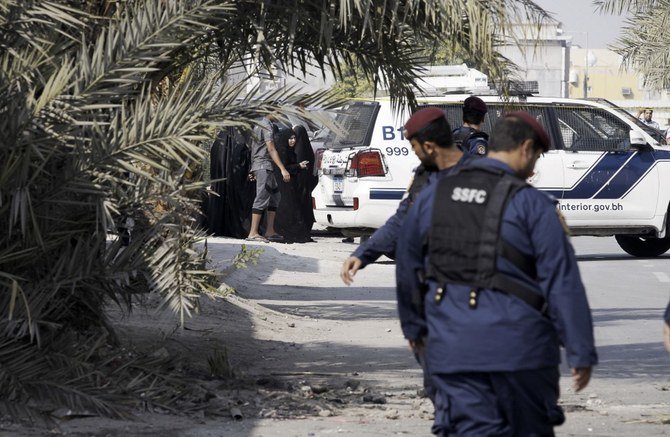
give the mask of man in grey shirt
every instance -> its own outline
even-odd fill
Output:
[[[283,237],[276,233],[274,227],[275,213],[280,200],[278,185],[273,173],[273,162],[281,170],[283,181],[290,182],[290,174],[285,168],[276,150],[273,138],[273,115],[268,114],[260,121],[254,129],[254,137],[251,150],[251,171],[256,181],[256,194],[252,209],[252,215],[250,232],[246,240],[263,242],[272,241],[283,241]],[[261,236],[259,230],[261,219],[265,210],[267,210],[267,225],[265,236]]]
[[[641,109],[638,113],[638,119],[647,126],[660,131],[660,126],[657,122],[652,120],[653,114],[653,108],[647,107],[648,108]]]

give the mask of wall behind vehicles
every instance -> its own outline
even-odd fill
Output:
[[[540,29],[533,25],[519,24],[512,29],[518,43],[500,47],[499,52],[518,65],[521,78],[526,81],[537,81],[539,86],[539,96],[579,98],[590,97],[604,98],[610,100],[630,100],[667,101],[669,96],[667,92],[652,89],[645,86],[642,75],[631,68],[627,70],[622,69],[622,57],[612,50],[583,47],[573,44],[573,38],[570,34],[586,34],[588,32],[563,30],[561,22],[551,21]],[[664,113],[660,124],[670,124]],[[585,77],[587,77],[587,95],[584,94]]]
[[[655,92],[645,87],[640,74],[633,70],[626,70],[622,69],[623,58],[618,54],[608,49],[588,49],[576,47],[571,47],[571,77],[569,98],[584,98],[584,79],[587,72],[586,66],[588,62],[588,97],[604,98],[613,101],[628,101],[656,99]]]
[[[589,62],[588,71],[588,98],[603,98],[612,102],[636,116],[639,110],[646,107],[650,107],[654,109],[653,119],[663,128],[670,126],[670,94],[666,91],[654,90],[645,86],[642,75],[632,69],[626,70],[622,68],[623,58],[618,54],[608,49],[585,49],[577,47],[571,47],[571,56],[569,98],[584,98],[584,81],[586,73],[585,65]]]
[[[248,91],[259,85],[262,93],[287,87],[296,88],[303,92],[308,93],[314,92],[331,88],[335,83],[335,79],[332,73],[328,70],[323,71],[319,68],[308,63],[304,74],[297,70],[291,72],[286,69],[279,63],[274,66],[270,71],[263,69],[256,74],[249,76],[255,67],[251,59],[247,65],[238,62],[226,72],[226,80],[233,84],[246,82]]]
[[[538,96],[557,97],[568,97],[568,89],[567,85],[570,61],[570,50],[565,39],[556,38],[552,40],[545,40],[542,45],[535,47],[535,41],[521,41],[519,46],[504,46],[499,49],[500,53],[515,63],[519,68],[520,76],[526,81],[537,81],[539,88]]]

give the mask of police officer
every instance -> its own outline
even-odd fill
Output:
[[[478,97],[471,96],[465,99],[462,109],[463,115],[463,125],[453,131],[454,141],[457,146],[473,155],[477,155],[482,156],[486,155],[488,148],[488,135],[481,130],[485,116],[486,116],[488,109],[484,101]]]
[[[394,257],[398,233],[406,215],[416,196],[425,186],[433,182],[439,177],[437,173],[441,171],[441,175],[446,174],[449,170],[461,165],[469,159],[469,155],[453,146],[451,130],[444,111],[435,107],[427,107],[414,113],[404,126],[404,134],[421,163],[416,170],[411,184],[404,198],[401,202],[396,212],[381,228],[377,229],[369,239],[364,242],[343,262],[340,274],[341,278],[346,285],[350,285],[356,273],[367,265],[376,261],[380,256],[385,254]]]
[[[421,164],[417,169],[412,183],[406,195],[393,216],[366,241],[360,245],[354,253],[343,262],[340,275],[345,284],[350,285],[358,270],[373,262],[383,254],[393,255],[400,229],[416,195],[425,187],[434,184],[436,180],[462,165],[468,160],[468,155],[453,145],[451,130],[444,111],[435,107],[427,107],[414,113],[404,126],[404,136],[410,143]],[[421,337],[410,341],[410,346],[423,370],[424,378],[424,389],[427,396],[434,402],[434,389],[431,384],[425,365],[423,343]],[[399,300],[406,300],[412,297],[398,296]]]
[[[524,180],[532,174],[536,160],[550,147],[548,135],[536,119],[526,112],[512,112],[500,118],[492,132],[488,157],[476,160],[427,188],[418,196],[404,223],[398,244],[396,273],[399,295],[414,295],[415,299],[398,302],[403,333],[410,341],[426,337],[426,360],[436,390],[436,411],[433,432],[439,435],[553,435],[553,427],[564,422],[563,412],[558,405],[560,344],[565,345],[568,365],[572,368],[574,388],[579,391],[588,385],[592,367],[597,361],[590,310],[573,251],[553,198],[527,185]],[[425,319],[420,318],[420,304],[425,305]]]

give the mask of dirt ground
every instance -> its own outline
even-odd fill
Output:
[[[0,422],[0,437],[19,435],[124,436],[132,435],[181,436],[311,436],[344,433],[351,435],[386,435],[391,434],[429,435],[432,413],[430,403],[416,393],[421,384],[420,373],[402,339],[396,319],[392,281],[385,277],[378,287],[346,288],[335,274],[342,259],[355,247],[340,242],[340,238],[317,237],[318,242],[299,245],[272,244],[250,245],[246,247],[263,249],[257,264],[231,271],[227,268],[245,241],[230,239],[210,239],[208,249],[214,265],[218,270],[229,270],[221,289],[234,288],[235,292],[224,298],[201,298],[201,314],[187,320],[185,329],[179,329],[176,317],[169,313],[155,311],[156,304],[150,302],[148,308],[136,310],[130,317],[117,316],[116,327],[127,348],[174,357],[186,374],[202,387],[204,397],[185,413],[138,411],[134,421],[111,420],[98,417],[79,417],[77,412],[65,416],[47,431]],[[225,355],[234,377],[212,378],[208,359],[218,353]]]
[[[257,264],[228,272],[222,289],[230,287],[235,291],[226,298],[202,298],[201,314],[187,321],[185,330],[179,329],[176,318],[170,313],[156,313],[154,303],[128,317],[117,317],[116,325],[129,350],[139,349],[174,358],[181,370],[199,386],[201,395],[174,413],[159,408],[136,412],[136,420],[128,421],[66,415],[48,430],[22,427],[0,421],[0,437],[24,435],[115,436],[259,436],[396,435],[429,436],[432,422],[432,405],[420,396],[421,374],[402,337],[396,315],[393,262],[385,258],[359,273],[353,287],[344,286],[337,275],[341,261],[356,247],[331,236],[319,236],[316,243],[287,245],[274,243],[246,246],[263,249]],[[574,394],[569,387],[569,377],[562,379],[563,403],[571,425],[556,429],[559,435],[632,435],[615,431],[616,422],[604,433],[594,433],[592,424],[610,420],[597,405],[599,401],[592,393]],[[216,268],[225,271],[245,241],[215,238],[208,241],[209,253]],[[643,435],[663,435],[666,428],[653,426],[644,428]],[[212,377],[212,366],[207,362],[215,357],[219,377]],[[652,412],[643,410],[631,416],[632,421]]]

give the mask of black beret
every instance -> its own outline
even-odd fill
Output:
[[[420,110],[416,111],[404,125],[405,132],[404,133],[405,138],[409,139],[432,122],[440,118],[446,118],[446,115],[444,111],[436,107],[427,107]]]
[[[543,127],[536,119],[536,118],[527,112],[523,111],[516,111],[514,112],[509,112],[504,115],[505,118],[511,117],[516,118],[520,120],[524,123],[528,125],[537,135],[541,143],[542,150],[545,152],[550,149],[550,139],[547,133]]]

